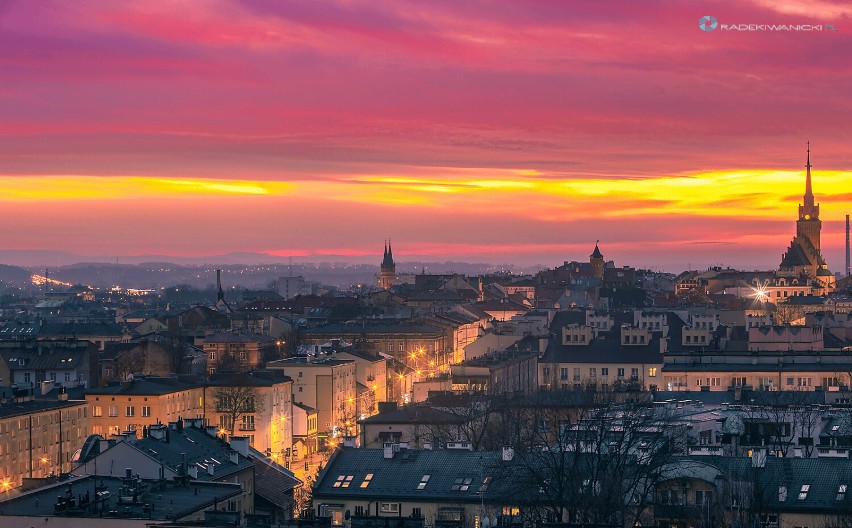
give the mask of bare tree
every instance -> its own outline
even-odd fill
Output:
[[[685,436],[668,410],[633,402],[621,402],[616,394],[576,392],[577,406],[571,407],[529,405],[523,412],[505,412],[502,416],[511,423],[504,422],[501,428],[512,442],[514,450],[513,462],[504,468],[512,482],[516,483],[511,492],[515,499],[526,505],[523,515],[528,522],[563,522],[601,526],[632,526],[639,522],[645,524],[651,514],[655,487],[665,476],[665,468],[674,456],[683,452]]]
[[[222,425],[229,430],[231,437],[235,434],[239,420],[243,416],[263,412],[264,404],[256,387],[238,386],[215,387],[212,393],[212,399],[214,410],[223,418]]]

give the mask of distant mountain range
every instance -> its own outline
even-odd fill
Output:
[[[374,284],[379,273],[378,258],[357,259],[336,255],[317,255],[310,257],[316,262],[306,262],[307,258],[301,257],[290,265],[289,258],[260,253],[230,253],[217,256],[195,257],[178,257],[158,255],[149,255],[110,257],[91,257],[56,251],[18,250],[0,250],[0,281],[21,286],[29,284],[31,273],[43,274],[47,268],[51,278],[74,284],[83,284],[99,287],[118,285],[135,288],[156,288],[185,284],[198,288],[211,287],[215,282],[215,268],[223,269],[222,279],[224,287],[259,288],[271,288],[279,277],[299,274],[309,281],[345,288],[357,283]],[[541,268],[520,268],[513,266],[451,261],[441,262],[410,261],[397,263],[397,273],[457,273],[467,275],[475,275],[502,272],[531,273]]]

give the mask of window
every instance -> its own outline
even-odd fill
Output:
[[[388,352],[393,352],[393,343],[389,342],[387,348]]]
[[[127,406],[126,409],[126,416],[129,417],[133,417],[135,414],[135,408],[132,406]]]
[[[65,372],[64,375],[64,381],[66,382],[70,382],[71,380],[71,373],[69,372]]]
[[[608,375],[608,368],[601,368],[601,374],[602,376],[607,377]]]
[[[357,516],[363,516],[364,514],[364,506],[362,505],[356,505],[354,509],[354,515]]]
[[[625,369],[623,368],[618,368],[617,370],[617,374],[618,378],[623,378],[624,376]]]
[[[55,382],[57,380],[57,376],[55,372],[51,372],[50,375],[50,379]]]
[[[631,378],[634,379],[638,379],[639,373],[639,369],[637,368],[632,368],[631,371]]]
[[[303,392],[303,387],[301,386],[297,389],[299,389],[298,392]]]
[[[398,347],[398,351],[400,352],[404,352],[405,350],[404,343],[402,342],[400,342]]]
[[[430,478],[430,474],[424,474],[421,479],[417,487],[417,490],[421,490],[425,489],[426,485],[427,485]]]
[[[596,368],[590,368],[589,371],[589,377],[592,378],[596,378]]]
[[[215,351],[210,351],[209,354],[209,360],[211,361],[215,361],[216,358]]]
[[[837,492],[836,499],[838,501],[844,500],[846,492],[847,492],[847,484],[840,484]]]
[[[143,406],[141,412],[141,416],[144,417],[150,417],[151,415],[150,406]]]
[[[108,410],[108,413],[110,417],[117,417],[118,415],[117,407],[115,406],[110,406]]]
[[[573,371],[573,380],[576,381],[580,381],[580,368],[574,368]]]
[[[472,478],[456,478],[454,483],[451,487],[451,491],[468,491],[469,487],[472,482]]]
[[[31,382],[31,373],[27,372],[25,372],[24,375],[24,382],[27,383]]]
[[[484,477],[481,485],[479,491],[479,493],[484,493],[488,488],[493,477],[489,476],[485,476],[487,477]]]
[[[400,505],[399,503],[380,503],[380,513],[392,513],[394,514],[399,513],[399,509]]]
[[[808,484],[803,484],[801,487],[798,497],[798,500],[805,500],[807,497],[809,491],[810,485]]]
[[[419,507],[414,507],[416,508],[412,508],[412,517],[415,518],[422,518],[422,509]]]
[[[350,485],[355,475],[339,475],[333,485],[334,488],[340,488],[338,487],[348,488]]]
[[[367,488],[369,485],[374,475],[373,473],[368,473],[365,477],[363,482],[361,483],[360,488]]]
[[[547,367],[543,367],[543,376],[544,378],[548,378],[549,376],[549,368]]]
[[[648,369],[648,373],[649,377],[656,377],[657,375],[657,367],[651,367]]]
[[[561,368],[560,371],[560,379],[563,380],[567,380],[568,378],[568,369],[566,368]]]
[[[94,405],[92,409],[92,416],[95,417],[101,417],[102,415],[102,407],[98,405]]]

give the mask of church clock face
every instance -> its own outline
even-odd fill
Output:
[[[806,215],[808,214],[804,215],[804,219],[807,220],[811,219],[810,218],[810,215]]]

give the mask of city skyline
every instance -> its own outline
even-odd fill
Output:
[[[256,252],[305,261],[328,255],[379,264],[383,239],[392,238],[396,261],[447,260],[553,266],[567,260],[585,260],[598,239],[605,258],[621,265],[676,271],[722,264],[745,269],[775,269],[795,229],[796,212],[805,188],[805,149],[810,140],[814,191],[823,219],[822,251],[832,272],[844,272],[845,215],[852,212],[852,150],[849,140],[851,78],[846,58],[852,51],[852,8],[840,3],[754,2],[555,4],[524,2],[495,8],[491,3],[333,3],[218,2],[214,3],[6,3],[0,9],[4,112],[0,116],[0,201],[5,212],[0,250],[54,250],[92,256],[157,255],[184,257]],[[707,14],[724,23],[832,24],[837,31],[702,31],[698,20]]]

